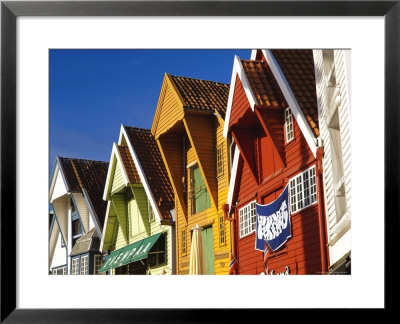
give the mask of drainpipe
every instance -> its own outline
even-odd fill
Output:
[[[235,218],[233,218],[229,217],[229,205],[227,204],[222,205],[222,207],[224,214],[224,219],[229,221],[231,226],[231,253],[236,260],[237,263],[237,255],[236,236],[236,225]],[[236,269],[231,273],[234,275],[238,274]],[[232,207],[232,211],[234,212],[234,207]]]
[[[326,230],[326,220],[324,206],[325,206],[323,188],[323,176],[322,159],[324,154],[324,150],[322,144],[317,148],[316,157],[317,158],[316,169],[317,192],[318,198],[318,206],[319,228],[320,247],[321,259],[321,268],[322,274],[327,274],[328,266],[328,252]]]

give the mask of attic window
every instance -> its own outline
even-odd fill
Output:
[[[285,111],[285,129],[286,139],[286,143],[290,142],[294,137],[293,124],[293,117],[289,106]]]

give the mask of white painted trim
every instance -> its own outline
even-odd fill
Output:
[[[229,183],[228,198],[229,210],[231,210],[232,206],[232,202],[236,180],[237,173],[238,169],[238,165],[240,154],[240,152],[237,146],[235,146],[234,158],[233,161],[232,165],[230,181]]]
[[[146,177],[135,150],[134,149],[127,134],[124,126],[122,124],[121,129],[121,131],[125,137],[126,140],[136,167],[140,178],[148,198],[149,199],[154,211],[156,211],[156,214],[157,220],[160,224],[161,222],[161,214],[157,205],[154,197]]]
[[[197,164],[198,164],[198,161],[196,160],[186,165],[187,170],[188,169]]]
[[[257,49],[253,49],[251,53],[251,58],[249,59],[253,60],[256,60]]]
[[[99,249],[100,252],[103,253],[104,239],[106,231],[108,219],[108,215],[109,215],[111,201],[109,201],[107,202],[106,215],[103,227],[103,232],[101,236],[101,241]]]
[[[316,141],[315,137],[295,97],[285,76],[278,63],[272,54],[271,50],[262,50],[262,52],[285,98],[297,122],[315,158],[317,148]]]
[[[239,57],[235,55],[232,73],[228,100],[224,126],[223,133],[224,138],[227,138],[228,134],[229,127],[229,123],[233,100],[233,98],[235,87],[236,75],[238,75],[248,100],[251,108],[254,112],[254,107],[258,102],[250,86],[249,82],[245,73]]]
[[[126,187],[129,183],[129,181],[125,167],[123,163],[122,164],[122,159],[121,157],[116,143],[114,141],[113,145],[110,160],[109,167],[107,173],[106,183],[105,186],[105,190],[103,194],[103,200],[107,201],[107,197],[109,193],[111,184],[111,179],[113,174],[115,174],[111,171],[116,167],[114,163],[114,157],[115,157],[120,166],[121,171]]]

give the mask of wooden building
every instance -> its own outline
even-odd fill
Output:
[[[176,232],[177,242],[177,274],[189,274],[189,266],[192,229],[198,224],[202,229],[203,242],[206,253],[206,270],[208,274],[228,274],[230,257],[230,238],[229,223],[225,221],[222,206],[227,200],[230,167],[229,162],[229,145],[222,135],[229,90],[229,85],[221,83],[165,74],[151,131],[157,142],[175,193]]]
[[[57,156],[51,177],[49,197],[53,212],[49,234],[49,270],[51,274],[61,275],[70,274],[94,274],[99,268],[99,262],[101,262],[101,254],[99,250],[99,239],[102,233],[106,208],[106,203],[101,199],[109,163],[105,162],[63,157]]]
[[[324,151],[323,164],[324,174],[325,210],[326,208],[329,254],[330,264],[329,273],[346,274],[351,274],[351,163],[351,111],[350,88],[350,50],[313,50],[316,70],[316,84],[319,112],[319,122]]]
[[[258,50],[253,52],[250,60],[243,60],[236,56],[233,67],[230,92],[225,122],[224,136],[234,141],[235,151],[233,159],[228,199],[227,214],[233,225],[232,242],[233,259],[231,273],[238,274],[319,274],[327,273],[327,257],[324,200],[323,196],[322,163],[323,148],[319,139],[320,133],[318,125],[318,107],[315,86],[315,74],[312,50]],[[256,239],[261,239],[256,227],[260,219],[256,212],[257,205],[267,205],[277,200],[287,186],[291,225],[288,240],[274,251],[270,248],[264,260],[263,248],[256,249]],[[272,217],[273,226],[278,226]]]
[[[108,255],[100,271],[101,273],[108,272],[112,274],[175,274],[175,224],[173,191],[156,142],[149,129],[121,126],[118,144],[114,143],[111,156],[103,198],[108,202],[104,229],[101,244],[101,250]]]

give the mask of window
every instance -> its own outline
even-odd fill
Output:
[[[153,222],[155,219],[155,215],[152,208],[150,201],[148,199],[148,210],[149,222]]]
[[[290,203],[291,213],[297,212],[313,204],[317,201],[316,180],[315,165],[307,170],[297,175],[289,181],[289,187],[290,199],[289,197]]]
[[[104,273],[99,273],[99,269],[100,269],[103,263],[102,259],[102,255],[95,255],[94,258],[94,274],[97,275],[101,275]]]
[[[61,247],[65,247],[65,242],[61,234],[60,233]]]
[[[72,220],[72,246],[74,246],[78,238],[79,239],[81,237],[83,232],[81,223],[79,217],[78,219]]]
[[[190,169],[190,181],[191,187],[190,192],[190,196],[192,208],[192,214],[200,212],[210,207],[211,203],[209,195],[203,178],[199,167],[200,166],[196,165]]]
[[[162,264],[166,262],[166,235],[164,234],[159,237],[159,238],[151,250],[148,255],[148,262],[149,266],[157,266]]]
[[[88,257],[87,255],[82,257],[81,258],[80,271],[80,275],[87,275],[88,273]]]
[[[182,229],[181,236],[181,249],[182,255],[187,255],[187,248],[186,233],[186,229],[184,229],[183,231]]]
[[[224,170],[223,167],[223,144],[220,144],[217,148],[217,176],[218,176],[222,175]]]
[[[56,269],[53,269],[53,275],[66,275],[66,266],[62,267]]]
[[[73,200],[72,196],[70,196],[70,202],[71,210],[71,214],[76,212],[77,211],[74,203]]]
[[[256,205],[255,201],[254,201],[239,210],[239,223],[240,237],[243,237],[255,231],[256,227]]]
[[[225,227],[225,223],[224,214],[221,214],[219,217],[219,240],[220,246],[222,246],[226,244]]]
[[[339,112],[337,108],[333,115],[329,124],[330,146],[331,153],[332,173],[333,181],[334,185],[335,201],[336,221],[340,220],[346,212],[347,210],[346,194],[344,176],[343,157],[342,150],[341,133],[339,119]]]
[[[294,138],[293,123],[293,117],[289,106],[285,111],[285,126],[286,140],[286,144]]]
[[[74,258],[73,260],[72,258],[72,263],[71,274],[74,275],[78,275],[79,258]]]

